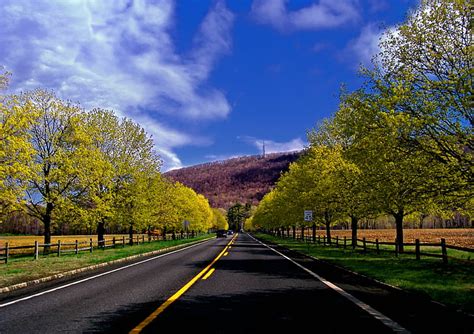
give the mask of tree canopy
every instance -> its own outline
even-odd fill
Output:
[[[188,230],[206,231],[215,226],[226,226],[221,212],[211,210],[207,199],[181,184],[168,181],[161,176],[161,160],[155,151],[153,140],[140,125],[127,118],[119,118],[113,111],[100,109],[85,110],[77,104],[59,99],[53,92],[38,89],[18,95],[2,95],[0,101],[0,217],[16,210],[23,210],[40,220],[44,224],[45,244],[51,243],[51,229],[59,224],[86,226],[90,231],[97,230],[99,241],[103,240],[107,228],[129,232],[174,231],[184,231],[183,221],[188,220]],[[0,76],[2,87],[7,85],[8,73]]]
[[[474,166],[473,161],[474,147],[472,101],[472,6],[467,0],[422,0],[418,9],[410,14],[404,23],[385,32],[380,41],[380,51],[375,57],[372,69],[363,68],[361,72],[366,82],[355,92],[342,91],[339,107],[333,117],[324,121],[307,135],[311,147],[280,179],[275,188],[263,199],[251,220],[254,227],[273,228],[302,225],[303,210],[312,209],[317,223],[326,224],[328,237],[331,223],[350,218],[355,243],[358,220],[363,217],[387,214],[394,216],[399,250],[403,252],[403,229],[404,217],[411,214],[419,214],[423,217],[432,212],[454,213],[459,212],[472,216]]]

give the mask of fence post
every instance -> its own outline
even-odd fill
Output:
[[[441,238],[441,243],[442,255],[443,263],[446,264],[448,263],[447,252],[445,239],[443,238]]]
[[[38,260],[38,256],[39,250],[38,241],[35,241],[34,257],[34,260]]]
[[[313,223],[312,228],[312,242],[315,243],[316,243],[316,224]]]
[[[337,235],[336,237],[336,248],[340,247],[339,246],[339,240]]]
[[[296,226],[292,226],[293,238],[294,239],[296,239]]]
[[[326,246],[326,237],[324,234],[323,239],[323,245]]]
[[[395,256],[399,257],[398,256],[398,247],[397,238],[395,238]]]
[[[376,253],[379,254],[380,254],[379,245],[379,241],[380,240],[376,239]]]
[[[94,252],[93,251],[93,241],[91,237],[90,239],[90,253]]]
[[[363,237],[363,252],[365,253],[367,250],[366,243],[366,239],[367,238]]]
[[[125,247],[125,236],[122,236],[122,246]]]
[[[344,249],[346,249],[347,241],[347,239],[345,235],[344,237]]]
[[[420,243],[419,239],[416,239],[415,242],[415,248],[416,260],[420,260]]]
[[[116,240],[115,235],[112,240],[113,248],[117,247],[116,246]]]
[[[58,240],[58,244],[57,249],[58,247],[57,252],[57,256],[59,257],[60,256],[61,248],[61,242],[62,241]]]
[[[321,243],[320,239],[320,235],[317,235],[317,243],[320,244]]]
[[[75,253],[77,256],[78,252],[78,240],[75,240]]]
[[[9,252],[9,242],[6,242],[5,245],[5,264],[9,263],[8,262]]]

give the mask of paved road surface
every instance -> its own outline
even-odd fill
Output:
[[[309,330],[320,333],[390,333],[394,331],[420,333],[472,333],[474,328],[472,319],[410,294],[391,289],[347,272],[281,249],[272,250],[246,234],[241,234],[229,245],[231,239],[215,239],[199,245],[106,274],[111,268],[9,294],[0,297],[0,333],[47,333],[70,332],[85,333],[92,332],[125,333],[142,328],[143,333],[286,333]],[[45,291],[52,291],[26,300],[20,300]],[[100,274],[105,275],[74,284]],[[170,303],[169,298],[174,295],[175,300]],[[50,290],[72,284],[54,291]]]

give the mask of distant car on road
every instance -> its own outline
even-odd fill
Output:
[[[222,237],[226,238],[227,236],[227,231],[225,230],[217,230],[216,233],[216,237],[218,238]]]
[[[227,235],[231,236],[235,233],[231,230],[228,230],[227,233]]]

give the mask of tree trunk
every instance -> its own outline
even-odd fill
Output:
[[[429,216],[426,214],[422,214],[420,215],[419,228],[422,229],[423,227],[423,223],[425,218]]]
[[[166,241],[166,235],[167,231],[165,226],[163,229],[163,240]]]
[[[133,245],[133,226],[134,225],[130,224],[129,229],[129,240],[130,238],[129,243],[131,245]]]
[[[397,213],[393,214],[394,218],[395,218],[396,228],[396,236],[397,240],[398,250],[399,253],[403,253],[404,249],[403,244],[403,223],[404,213],[403,209],[400,209]]]
[[[358,222],[358,218],[354,216],[351,216],[351,229],[352,243],[352,247],[353,249],[356,248],[357,242],[357,234]]]
[[[44,231],[44,243],[46,244],[50,244],[51,242],[51,219],[53,208],[53,203],[47,203],[46,206],[45,214],[43,215]],[[50,246],[45,246],[44,249],[44,253],[48,254],[50,250]]]
[[[331,220],[330,215],[326,210],[325,214],[325,218],[326,234],[328,244],[331,244],[331,233],[330,226]]]
[[[105,236],[105,221],[103,218],[98,224],[97,231],[98,239],[98,243],[99,247],[100,247],[104,246],[105,242],[104,234]]]

